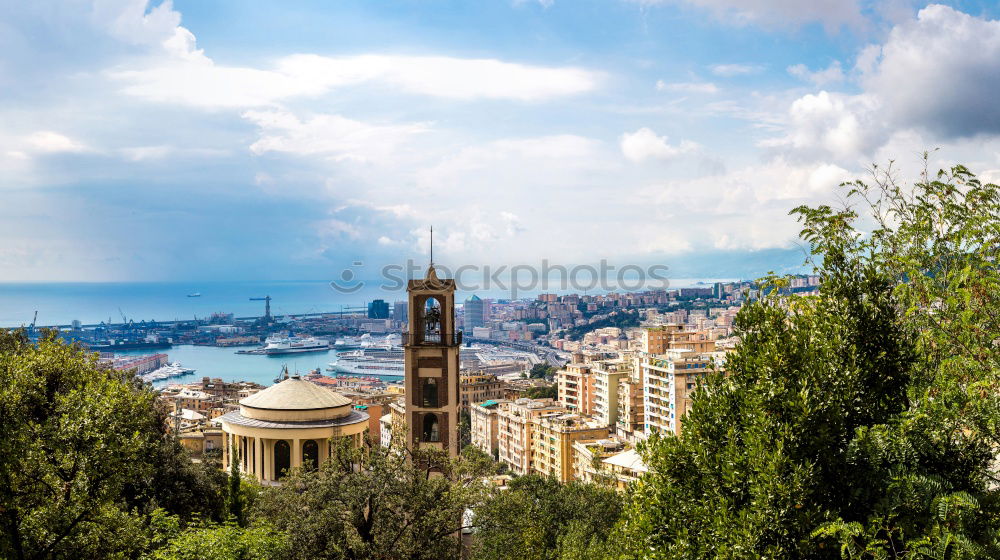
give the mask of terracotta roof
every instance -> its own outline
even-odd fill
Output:
[[[346,397],[328,389],[305,380],[290,378],[241,400],[239,404],[252,408],[274,410],[312,410],[341,407],[350,405],[352,401]]]

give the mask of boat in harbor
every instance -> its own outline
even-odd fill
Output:
[[[179,362],[174,362],[161,367],[141,376],[142,380],[148,382],[152,382],[159,381],[191,374],[195,373],[195,369],[183,367]]]
[[[373,347],[363,348],[342,353],[338,353],[337,360],[329,364],[327,371],[362,376],[389,377],[403,377],[405,370],[405,361],[403,348],[395,345],[388,347]]]
[[[362,344],[361,340],[355,337],[340,337],[333,343],[332,348],[339,351],[344,350],[348,350],[360,348]]]
[[[187,297],[192,298],[201,297],[202,294],[199,292],[194,292],[196,293],[188,294]]]
[[[260,350],[262,354],[273,355],[322,351],[326,351],[330,349],[330,343],[326,340],[314,337],[282,336],[274,336],[266,338],[264,347]]]

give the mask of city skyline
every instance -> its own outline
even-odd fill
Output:
[[[454,266],[534,262],[548,258],[566,265],[615,258],[617,265],[664,263],[679,277],[745,278],[771,270],[802,273],[796,221],[786,213],[797,204],[837,203],[837,182],[863,175],[865,164],[897,159],[904,182],[916,179],[922,150],[934,148],[933,168],[964,162],[986,180],[1000,180],[1000,108],[992,101],[1000,71],[1000,12],[993,2],[835,2],[794,5],[768,0],[746,3],[718,0],[501,1],[488,3],[298,3],[216,3],[111,0],[92,3],[2,3],[6,15],[0,25],[0,175],[6,203],[0,207],[0,282],[263,280],[328,279],[362,259],[370,269],[427,255],[427,226],[436,226],[436,259]]]

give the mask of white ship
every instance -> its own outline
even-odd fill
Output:
[[[279,336],[267,338],[261,353],[271,355],[320,351],[327,351],[330,347],[329,341],[313,337],[299,337],[293,336],[289,337]]]
[[[403,377],[405,372],[404,353],[402,347],[390,343],[376,346],[370,346],[348,352],[338,353],[337,361],[329,364],[328,371],[349,374],[371,376]]]
[[[173,362],[141,376],[142,380],[146,382],[151,382],[158,381],[180,376],[192,374],[197,370],[183,367],[179,362]]]

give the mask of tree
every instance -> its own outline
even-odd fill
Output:
[[[60,341],[53,332],[46,332],[35,345],[21,332],[0,332],[0,460],[0,557],[20,559],[133,557],[155,545],[155,521],[176,514],[188,516],[221,512],[215,500],[221,489],[212,486],[213,477],[191,465],[178,444],[165,433],[164,414],[158,407],[155,394],[130,372],[120,372],[98,365],[96,355]],[[188,482],[204,495],[196,496],[181,490]]]
[[[269,520],[276,528],[287,533],[293,558],[354,559],[437,559],[457,556],[460,543],[456,537],[463,527],[464,511],[480,501],[486,489],[480,478],[490,470],[490,460],[479,455],[450,460],[442,451],[410,450],[367,445],[357,449],[345,442],[334,442],[333,456],[316,471],[293,470],[280,487],[266,489],[255,505],[254,517]]]
[[[558,396],[558,387],[554,384],[542,387],[529,387],[524,393],[524,397],[532,399],[542,399],[549,398],[556,399]]]
[[[150,556],[149,560],[275,560],[286,557],[289,551],[285,535],[265,526],[244,529],[231,524],[217,525],[193,526],[180,533]]]
[[[996,456],[997,402],[997,328],[998,188],[978,182],[961,166],[907,190],[876,169],[877,185],[850,184],[849,198],[865,201],[877,228],[867,236],[857,228],[859,216],[853,209],[796,208],[822,284],[818,297],[783,296],[775,289],[743,308],[734,323],[740,342],[726,360],[724,374],[711,374],[695,396],[680,437],[655,438],[641,449],[651,471],[638,485],[625,524],[631,556],[661,558],[855,558],[912,557],[959,558],[997,555],[998,502],[992,460]],[[781,278],[764,279],[763,288],[783,285]]]
[[[498,492],[475,509],[476,545],[474,557],[478,560],[536,560],[567,558],[600,558],[607,553],[606,542],[622,512],[623,500],[614,490],[596,485],[574,482],[563,485],[553,478],[529,475],[512,479],[508,490]]]
[[[540,363],[532,366],[529,376],[531,378],[537,378],[541,379],[550,378],[558,371],[557,368],[551,367],[544,363]]]
[[[242,491],[239,461],[232,460],[229,478],[228,505],[229,515],[239,527],[246,527],[246,522],[244,511],[244,503]]]

